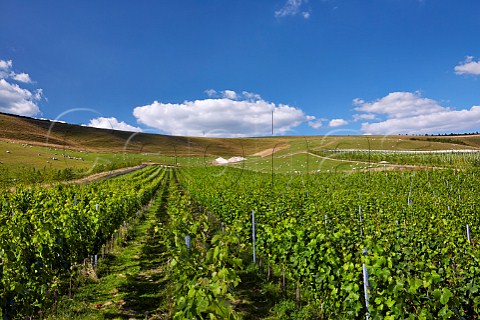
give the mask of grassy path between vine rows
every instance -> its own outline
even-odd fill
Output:
[[[65,297],[61,300],[58,307],[48,319],[167,319],[169,301],[165,301],[169,289],[166,274],[167,263],[164,249],[158,236],[155,232],[155,227],[161,218],[165,216],[164,205],[167,195],[165,191],[163,194],[159,194],[151,207],[144,213],[144,217],[130,234],[124,247],[118,246],[112,253],[107,255],[100,263],[96,273],[99,281],[91,281],[79,288],[72,299]]]
[[[130,232],[126,240],[100,261],[96,272],[86,279],[86,283],[75,290],[72,298],[64,297],[60,299],[58,306],[46,314],[46,319],[56,320],[95,319],[171,319],[173,314],[173,292],[176,286],[168,277],[168,255],[162,243],[160,234],[154,231],[160,222],[168,224],[166,209],[168,198],[168,187],[164,186],[148,209],[144,212],[144,216]],[[262,290],[263,279],[258,275],[258,270],[243,270],[239,275],[242,280],[235,291],[237,303],[235,309],[240,312],[245,320],[265,319],[277,298]]]

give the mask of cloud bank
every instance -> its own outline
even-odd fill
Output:
[[[13,64],[12,60],[0,60],[0,112],[26,116],[33,116],[41,113],[39,108],[38,103],[43,97],[43,93],[42,89],[30,90],[22,87],[17,83],[26,84],[31,84],[32,81],[28,73],[16,73],[13,69]]]
[[[83,125],[86,126],[98,128],[118,130],[124,131],[137,132],[142,132],[142,128],[132,126],[122,121],[120,121],[114,117],[108,117],[110,118],[103,117],[99,117],[97,118],[91,119],[89,123]]]
[[[480,106],[473,106],[469,109],[459,110],[453,110],[447,107],[441,106],[439,102],[435,100],[422,97],[419,92],[393,92],[384,97],[372,102],[367,102],[358,98],[353,100],[353,104],[356,106],[355,110],[366,113],[354,115],[354,119],[362,120],[373,119],[379,119],[379,122],[363,122],[360,129],[365,133],[370,134],[396,134],[400,133],[419,134],[429,134],[459,132],[480,128]]]
[[[211,89],[205,92],[212,98],[202,100],[188,101],[179,104],[154,101],[152,104],[136,107],[133,112],[138,122],[172,135],[191,136],[228,137],[262,136],[271,134],[272,114],[273,110],[274,134],[285,134],[301,124],[307,122],[313,127],[321,126],[314,116],[306,115],[303,110],[289,105],[272,103],[264,100],[257,94],[246,92],[239,93],[229,90],[218,92]]]

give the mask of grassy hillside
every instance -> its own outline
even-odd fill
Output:
[[[414,136],[292,136],[245,138],[216,138],[186,137],[129,132],[94,128],[4,114],[0,113],[0,177],[4,184],[8,184],[12,181],[31,181],[32,170],[42,170],[42,176],[33,181],[63,180],[70,169],[75,170],[77,177],[95,172],[113,169],[143,162],[188,165],[207,165],[217,157],[243,156],[248,158],[248,162],[238,165],[246,169],[257,171],[269,171],[272,167],[271,159],[273,154],[274,161],[273,165],[276,172],[298,172],[360,169],[368,167],[368,158],[346,158],[352,160],[359,160],[359,163],[343,162],[341,158],[337,159],[318,156],[328,154],[328,150],[415,150],[419,151],[442,150],[475,149],[480,147],[480,135],[471,135],[446,137]],[[305,156],[310,151],[311,157]]]
[[[172,155],[204,156],[205,154],[226,156],[244,154],[252,154],[269,147],[278,140],[268,138],[260,139],[221,139],[190,137],[181,137],[156,134],[136,133],[115,130],[101,129],[50,121],[10,115],[0,113],[0,140],[12,141],[40,146],[47,146],[59,149],[64,149],[80,151],[120,153],[150,153]]]
[[[80,151],[117,153],[150,153],[168,155],[201,156],[208,155],[216,156],[255,155],[263,156],[268,155],[275,149],[275,153],[290,153],[310,149],[354,149],[399,150],[427,150],[476,148],[480,147],[480,135],[450,137],[446,138],[440,137],[382,136],[315,136],[311,137],[293,136],[250,138],[214,138],[186,137],[130,132],[95,128],[23,117],[0,113],[0,140],[12,141],[40,146],[47,146],[59,149],[64,149]]]

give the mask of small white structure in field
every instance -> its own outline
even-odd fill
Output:
[[[220,157],[214,160],[213,163],[217,165],[224,165],[232,163],[236,163],[241,162],[247,160],[246,158],[240,157],[236,156],[238,157],[232,157],[228,159],[228,160],[222,157]]]

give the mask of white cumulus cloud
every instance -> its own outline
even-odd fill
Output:
[[[308,3],[308,0],[287,0],[283,7],[275,12],[275,17],[279,18],[289,16],[295,16],[300,14],[302,16],[307,20],[310,16],[310,11],[308,10],[302,10],[303,6]]]
[[[374,120],[378,117],[374,114],[370,114],[369,113],[365,114],[357,114],[353,115],[353,120],[356,122],[362,120]]]
[[[324,119],[312,119],[312,120],[308,122],[308,125],[314,129],[318,129],[322,127],[323,125],[323,123]]]
[[[4,79],[0,79],[0,112],[9,113],[18,115],[29,116],[33,116],[39,114],[40,110],[37,103],[42,97],[42,93],[41,88],[33,92],[26,89],[22,88],[16,84],[10,83]]]
[[[19,74],[12,74],[12,79],[17,80],[15,81],[26,83],[32,83],[32,81],[29,75],[30,74],[25,73],[21,73]]]
[[[231,99],[235,100],[236,98],[237,100],[238,96],[236,92],[232,90],[224,90],[222,93],[224,98]]]
[[[0,60],[0,78],[7,78],[9,75],[11,71],[10,71],[13,65],[13,64],[12,60]]]
[[[465,60],[454,68],[456,74],[459,75],[469,74],[474,75],[480,75],[480,61],[474,61],[474,57],[472,56],[467,56]]]
[[[210,97],[215,97],[213,96],[217,95],[217,91],[213,89],[207,89],[209,90],[205,90],[205,93]]]
[[[262,97],[258,94],[245,91],[243,91],[242,94],[245,99],[250,100],[260,100],[261,98]]]
[[[306,115],[303,110],[292,106],[265,101],[259,95],[246,92],[239,94],[233,91],[229,93],[231,98],[225,97],[225,89],[220,97],[201,100],[187,101],[178,104],[174,103],[164,103],[156,101],[147,105],[136,107],[133,112],[138,122],[157,129],[169,134],[187,136],[232,137],[259,136],[271,134],[272,111],[273,111],[274,134],[285,134],[302,123],[315,120],[315,117]]]
[[[12,79],[19,82],[26,83],[32,83],[32,81],[29,74],[25,73],[17,73],[13,71],[13,61],[11,60],[0,60],[0,78],[5,79]]]
[[[420,92],[393,92],[384,97],[373,102],[368,103],[358,98],[353,100],[354,105],[357,106],[355,110],[369,113],[370,114],[379,114],[386,115],[393,118],[398,118],[440,111],[444,109],[434,100],[426,98],[422,98]]]
[[[474,106],[469,109],[457,110],[442,106],[435,100],[422,97],[419,92],[393,92],[384,97],[372,102],[366,102],[361,99],[354,99],[352,103],[356,106],[355,111],[367,112],[363,117],[360,115],[356,115],[356,119],[371,120],[379,120],[376,122],[366,122],[362,123],[361,129],[364,133],[371,134],[379,134],[416,133],[416,134],[461,132],[480,128],[480,106]]]
[[[0,70],[9,70],[13,65],[13,64],[12,60],[0,60]]]
[[[26,116],[32,116],[40,114],[38,103],[43,97],[43,93],[42,89],[31,90],[21,87],[16,83],[11,80],[25,84],[33,83],[29,75],[25,73],[15,73],[13,70],[13,64],[12,60],[0,60],[0,112],[8,113]]]
[[[376,123],[362,123],[362,132],[373,134],[402,133],[433,134],[440,133],[446,133],[466,131],[480,128],[480,106],[474,106],[467,110],[450,110],[445,108],[443,111],[403,118],[388,119],[384,121]]]
[[[209,89],[204,91],[207,95],[208,97],[213,98],[224,98],[234,100],[260,100],[261,96],[258,94],[246,91],[242,91],[241,93],[237,93],[236,91],[232,90],[228,90],[218,91],[214,89]]]
[[[343,126],[348,124],[348,121],[344,119],[333,119],[329,121],[329,127],[336,127]]]
[[[132,126],[122,121],[120,121],[114,117],[100,117],[92,119],[91,119],[89,123],[84,125],[85,126],[93,127],[98,128],[118,130],[124,131],[137,132],[142,132],[142,128]]]

